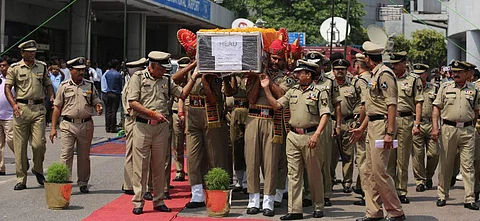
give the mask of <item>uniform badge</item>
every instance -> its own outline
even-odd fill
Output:
[[[310,93],[307,97],[307,99],[311,99],[312,100],[317,101],[318,99],[315,93],[311,92],[313,93]]]
[[[381,83],[380,87],[385,90],[389,87],[388,86],[386,82],[382,82],[384,83]]]
[[[287,79],[286,77],[286,83],[289,85],[294,84],[294,80],[293,79],[288,77]]]
[[[321,99],[322,104],[323,106],[327,106],[328,103],[326,97],[325,99]]]
[[[167,86],[168,85],[164,84],[161,86],[163,89],[167,88]]]

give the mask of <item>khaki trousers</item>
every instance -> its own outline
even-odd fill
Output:
[[[225,131],[227,131],[225,122],[221,119],[222,126],[220,128],[208,129],[205,108],[199,108],[189,107],[187,115],[187,131],[186,133],[187,161],[189,169],[188,173],[189,179],[189,183],[191,186],[201,184],[203,184],[203,178],[210,168],[219,167],[229,172],[228,163],[228,136]]]
[[[480,132],[477,126],[477,127],[475,130],[475,157],[474,161],[475,173],[475,177],[474,192],[476,193],[480,192]],[[480,121],[477,121],[477,124],[478,125]]]
[[[165,167],[165,156],[169,147],[168,139],[169,133],[169,123],[160,123],[156,125],[151,125],[144,123],[136,122],[134,128],[134,138],[133,145],[134,149],[133,154],[133,170],[134,174],[132,179],[134,192],[135,194],[132,199],[135,208],[143,208],[144,204],[143,196],[145,194],[149,170],[151,166],[151,173],[153,188],[153,206],[156,207],[164,204],[163,200],[164,196],[165,174],[164,165]]]
[[[230,141],[232,146],[233,152],[234,171],[246,171],[245,152],[245,124],[246,118],[248,114],[248,108],[236,108],[231,112],[230,133]],[[241,179],[239,182],[242,183]]]
[[[67,165],[70,171],[70,176],[72,176],[72,167],[74,155],[74,151],[75,145],[77,148],[77,174],[78,178],[77,182],[78,186],[87,186],[90,176],[90,149],[92,141],[94,129],[94,125],[92,120],[82,123],[78,123],[76,124],[63,120],[60,124],[61,138],[62,147],[60,160]]]
[[[21,114],[19,118],[14,116],[13,125],[14,125],[13,132],[13,143],[15,155],[16,168],[17,182],[19,183],[26,184],[27,178],[27,165],[28,161],[27,154],[27,146],[30,139],[31,139],[31,143],[33,155],[33,161],[34,165],[32,170],[43,175],[43,165],[46,148],[45,129],[46,125],[45,118],[45,112],[46,112],[44,104],[33,104],[35,105],[18,103]]]
[[[276,179],[278,172],[278,166],[281,144],[273,144],[273,125],[274,127],[273,119],[265,119],[248,116],[246,121],[245,140],[245,154],[247,167],[246,169],[247,175],[248,193],[252,194],[256,193],[260,193],[260,168],[262,168],[262,172],[264,176],[264,195],[276,195]]]
[[[124,167],[124,178],[123,189],[126,190],[133,190],[132,178],[133,176],[133,131],[135,123],[135,120],[130,116],[126,116],[124,122],[124,129],[126,137],[126,149]]]
[[[475,172],[474,163],[475,153],[474,146],[475,148],[474,139],[474,127],[470,126],[468,127],[458,128],[443,124],[441,131],[442,131],[441,136],[443,147],[440,151],[440,169],[439,176],[438,195],[439,199],[446,200],[449,196],[450,183],[453,171],[452,165],[454,164],[457,153],[459,150],[460,160],[460,168],[463,180],[465,192],[464,203],[470,203],[474,202],[474,178]]]
[[[391,149],[375,148],[375,140],[384,140],[387,122],[380,120],[375,121],[370,121],[368,124],[368,141],[366,151],[366,161],[361,170],[364,172],[363,186],[365,194],[366,208],[366,217],[377,218],[384,217],[383,210],[384,207],[390,217],[396,217],[404,214],[398,197],[396,193],[393,178],[386,172],[386,165],[388,162],[391,151]],[[380,205],[383,202],[383,209]]]
[[[390,176],[394,179],[396,186],[397,194],[400,196],[406,196],[408,191],[407,192],[408,176],[408,170],[411,152],[412,152],[412,138],[413,140],[412,130],[414,121],[412,116],[402,117],[397,116],[396,120],[398,131],[396,138],[398,141],[398,147],[392,150],[390,156],[388,164],[387,170]]]
[[[324,194],[321,170],[323,157],[320,155],[324,154],[319,145],[312,149],[308,148],[308,143],[313,133],[301,135],[292,132],[288,132],[286,143],[286,148],[288,171],[288,178],[289,182],[288,189],[288,213],[303,213],[302,202],[302,191],[304,171],[305,168],[309,178],[309,186],[311,187],[310,192],[314,211],[324,211]]]
[[[412,166],[416,185],[425,184],[427,179],[432,179],[432,178],[437,166],[439,157],[439,149],[437,143],[431,139],[432,123],[420,123],[420,134],[413,136]],[[425,154],[426,152],[427,164],[425,166]]]
[[[323,174],[324,197],[327,198],[331,198],[333,194],[332,189],[333,185],[332,180],[331,168],[332,160],[332,153],[333,143],[332,132],[333,128],[332,121],[328,120],[326,126],[324,130],[321,134],[320,137],[321,141],[319,142],[321,148],[324,152],[322,158],[323,156],[322,176]]]
[[[178,114],[174,113],[173,116],[173,128],[172,139],[173,159],[174,165],[177,172],[177,176],[183,177],[185,176],[184,165],[185,139],[185,128],[181,127],[179,123],[179,119]]]
[[[333,139],[332,154],[331,174],[334,175],[338,161],[340,156],[342,157],[342,161],[343,183],[351,186],[352,182],[353,172],[353,165],[354,147],[349,141],[351,134],[349,131],[353,128],[355,123],[353,119],[341,123],[341,134],[336,136],[338,137]],[[335,125],[334,120],[331,124]]]
[[[361,169],[364,164],[366,160],[366,140],[362,141],[358,141],[355,145],[356,153],[355,161],[357,166],[358,172],[359,170],[358,174],[355,187],[357,189],[363,189],[362,185],[363,175],[364,174],[361,170]]]
[[[12,152],[14,153],[13,138],[13,128],[12,121],[14,120],[0,120],[0,172],[5,172],[5,168],[4,155],[5,144],[7,144]]]

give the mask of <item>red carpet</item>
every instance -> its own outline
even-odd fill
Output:
[[[262,219],[247,219],[229,218],[215,218],[207,217],[203,218],[195,217],[177,217],[173,219],[175,220],[173,221],[216,221],[214,220],[223,221],[242,221],[240,220],[247,221],[266,221]]]
[[[124,156],[125,154],[125,140],[124,136],[119,138],[114,138],[107,141],[92,146],[90,151],[92,156]]]

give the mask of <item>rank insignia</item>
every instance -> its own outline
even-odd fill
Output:
[[[326,97],[325,99],[321,99],[322,104],[323,106],[327,106],[328,103]]]
[[[318,99],[314,93],[310,93],[307,97],[307,99],[311,99],[312,100],[317,101]]]
[[[387,90],[388,86],[386,82],[382,82],[384,83],[381,83],[380,87],[385,90],[386,88]]]

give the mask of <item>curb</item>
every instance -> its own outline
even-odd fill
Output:
[[[125,134],[124,136],[120,136],[112,138],[107,138],[101,139],[101,140],[91,144],[91,148],[93,148],[101,144],[102,144],[113,141],[118,140],[125,137]]]

